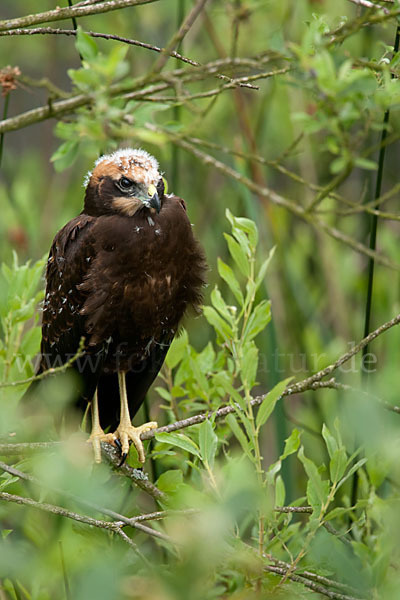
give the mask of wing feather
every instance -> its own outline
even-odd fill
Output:
[[[77,351],[81,337],[86,335],[85,317],[79,313],[86,299],[86,294],[78,288],[85,276],[95,255],[94,242],[90,233],[96,218],[85,215],[80,215],[71,221],[59,231],[54,240],[50,250],[46,274],[47,285],[43,311],[41,356],[41,370],[67,362]]]

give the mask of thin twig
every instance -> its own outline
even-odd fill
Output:
[[[345,39],[356,33],[362,28],[382,23],[387,21],[400,15],[400,8],[386,12],[382,11],[377,14],[371,15],[369,10],[361,18],[351,21],[347,21],[335,29],[324,34],[327,40],[327,46],[341,42]]]
[[[82,357],[85,352],[84,347],[85,341],[85,337],[82,337],[80,341],[78,349],[75,355],[72,356],[67,362],[62,365],[57,367],[51,368],[29,378],[23,380],[19,380],[12,382],[6,382],[0,383],[0,388],[13,387],[19,386],[38,381],[50,375],[54,375],[67,370],[78,358]]]
[[[269,565],[265,565],[264,570],[268,571],[275,574],[287,577],[293,581],[301,584],[316,592],[325,596],[333,600],[359,600],[357,597],[332,591],[323,586],[318,583],[311,581],[300,576],[290,572],[289,569],[281,567]]]
[[[332,373],[361,351],[365,346],[391,328],[400,323],[400,314],[380,326],[330,365],[297,383],[289,385],[282,394],[281,398],[327,386],[335,388],[339,385],[336,381],[322,382],[320,381]],[[156,434],[164,432],[168,433],[201,423],[211,416],[215,418],[222,418],[236,411],[236,407],[229,405],[215,411],[199,414],[141,434],[141,440],[147,440],[153,438]],[[0,444],[0,455],[16,455],[39,450],[46,450],[62,442],[38,442],[28,443]],[[145,479],[145,474],[125,464],[115,472],[131,476],[140,487],[140,480],[142,480],[143,489],[152,484]],[[118,449],[109,444],[103,443],[102,447],[103,451],[113,464],[117,465],[119,458]],[[263,403],[265,395],[260,395],[251,400],[252,407]],[[385,402],[384,407],[398,412],[397,408]],[[162,492],[156,488],[153,495],[158,498],[162,497]]]
[[[206,140],[190,136],[186,136],[186,140],[190,143],[212,149],[229,155],[236,156],[245,160],[251,160],[272,168],[300,184],[306,186],[310,189],[316,192],[321,193],[326,191],[326,186],[318,185],[304,179],[297,173],[290,170],[281,164],[282,160],[291,154],[292,149],[291,146],[278,158],[269,160],[262,156],[248,152],[243,152]],[[400,184],[396,184],[379,198],[364,204],[358,202],[354,202],[342,196],[334,188],[327,192],[327,196],[345,204],[351,208],[342,210],[338,209],[318,209],[318,214],[334,213],[342,216],[346,216],[366,212],[372,214],[377,214],[381,219],[396,220],[400,220],[400,215],[391,213],[385,213],[374,208],[393,197],[400,190]],[[386,138],[384,145],[392,143],[398,139],[399,134]],[[301,134],[293,145],[297,145],[304,134]]]
[[[194,94],[182,96],[178,95],[169,97],[161,96],[157,97],[147,96],[147,100],[160,102],[161,101],[169,101],[181,103],[191,101],[195,99],[206,98],[218,95],[225,90],[241,87],[250,86],[250,82],[262,79],[266,79],[287,73],[290,69],[290,67],[270,71],[258,73],[254,75],[246,76],[230,79],[230,81],[217,88],[212,89],[205,92],[199,92]],[[256,86],[252,86],[252,89],[260,89]]]
[[[390,13],[388,9],[381,6],[377,3],[372,2],[369,0],[347,0],[354,4],[368,8],[376,8],[382,10],[387,14]]]
[[[333,238],[347,245],[359,253],[375,259],[376,262],[381,264],[396,271],[400,271],[400,266],[386,257],[355,240],[350,236],[330,225],[316,216],[307,212],[301,205],[284,197],[273,190],[264,186],[259,185],[254,181],[243,175],[231,167],[209,155],[195,147],[180,136],[166,129],[147,122],[146,127],[151,130],[164,133],[177,144],[201,160],[204,164],[209,165],[235,180],[241,183],[260,196],[281,207],[286,209],[307,222],[311,225],[322,228],[325,232]]]
[[[147,475],[140,470],[125,464],[118,468],[120,461],[120,455],[118,449],[108,444],[102,444],[103,454],[114,468],[116,474],[128,476],[134,484],[150,495],[156,500],[161,500],[165,497],[164,493],[155,486],[152,482],[148,480]],[[50,442],[35,442],[31,443],[25,442],[12,444],[4,443],[0,443],[0,456],[12,456],[27,455],[39,452],[48,451],[63,445],[63,442],[55,441]]]
[[[400,314],[376,329],[349,350],[333,363],[302,381],[293,385],[292,384],[285,390],[284,395],[290,395],[295,394],[305,390],[313,383],[319,381],[337,369],[361,351],[365,346],[389,329],[399,324],[400,322]]]
[[[141,515],[134,517],[127,517],[114,511],[98,505],[72,493],[44,483],[32,475],[25,473],[1,461],[0,462],[0,468],[11,475],[26,481],[33,483],[41,488],[45,487],[66,498],[69,498],[81,505],[92,509],[110,517],[117,521],[120,521],[127,525],[135,528],[154,537],[157,537],[166,541],[171,542],[171,538],[142,524],[141,521],[150,520],[156,520],[165,517],[164,510],[157,513],[152,513]]]
[[[275,506],[274,511],[282,513],[296,513],[303,514],[305,513],[310,514],[314,511],[313,510],[311,506],[298,506],[300,507],[292,506]]]
[[[45,27],[39,27],[37,28],[29,28],[25,29],[21,28],[4,31],[0,31],[0,36],[33,35],[57,35],[76,36],[77,32],[74,30]],[[128,38],[113,34],[108,34],[91,31],[85,31],[86,34],[94,38],[98,38],[116,41],[150,50],[159,53],[164,52],[164,48],[134,39]],[[170,52],[169,56],[195,67],[203,67],[204,65],[173,50]],[[217,73],[213,76],[217,78],[229,81],[233,81],[233,79],[221,73]],[[258,89],[257,87],[245,82],[241,82],[236,85],[252,89]]]
[[[150,77],[160,72],[163,68],[174,50],[184,38],[205,6],[207,0],[198,0],[184,20],[177,32],[172,37],[153,66],[149,75]]]
[[[136,485],[153,497],[156,501],[165,499],[166,497],[164,493],[160,490],[148,479],[146,474],[142,471],[134,468],[125,463],[120,467],[121,457],[118,449],[110,444],[104,443],[102,446],[102,453],[113,466],[116,474],[119,475],[128,476],[132,481]]]
[[[232,60],[228,59],[224,61],[218,60],[199,66],[196,70],[178,69],[154,76],[154,82],[150,85],[149,76],[137,77],[134,82],[128,84],[124,82],[111,85],[108,90],[111,97],[120,96],[124,99],[141,99],[146,96],[173,86],[176,79],[192,82],[215,76],[223,65],[248,65],[248,61]],[[53,102],[34,109],[29,110],[14,117],[11,117],[0,122],[0,132],[14,131],[50,118],[59,118],[72,112],[84,106],[89,106],[94,102],[91,94],[79,94],[71,97]],[[237,85],[248,82],[238,80]],[[162,81],[163,83],[154,86],[157,81]]]
[[[329,587],[333,587],[346,593],[353,594],[358,594],[359,592],[354,588],[345,584],[317,574],[304,569],[300,572],[296,570],[298,576],[303,577],[306,579],[310,579],[316,582]],[[284,561],[277,559],[272,555],[267,553],[262,555],[277,566],[289,570],[291,566],[290,564]]]
[[[76,521],[107,530],[116,531],[121,528],[124,524],[122,521],[113,521],[113,522],[96,519],[70,511],[62,507],[51,504],[39,502],[30,498],[7,493],[5,492],[0,492],[0,500],[2,500],[19,504],[27,505],[40,510],[72,519]]]

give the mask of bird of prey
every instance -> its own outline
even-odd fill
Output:
[[[127,148],[101,157],[87,176],[83,211],[69,222],[56,234],[49,254],[46,276],[47,284],[43,311],[41,352],[39,373],[69,361],[77,354],[80,341],[84,337],[84,352],[70,367],[79,373],[80,385],[75,400],[83,409],[91,402],[92,427],[91,438],[96,463],[101,461],[101,441],[118,444],[124,461],[132,441],[137,449],[139,460],[143,463],[145,459],[140,433],[158,426],[154,421],[137,427],[132,426],[131,419],[140,407],[151,384],[159,372],[171,343],[188,308],[198,309],[201,302],[206,266],[203,250],[194,237],[183,199],[164,192],[164,183],[157,160],[144,150]]]

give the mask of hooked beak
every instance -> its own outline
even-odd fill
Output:
[[[149,185],[148,190],[148,194],[150,198],[149,201],[149,207],[156,210],[157,214],[160,212],[161,208],[161,202],[156,189],[154,185]]]
[[[155,209],[157,213],[159,213],[161,209],[161,204],[160,199],[157,192],[151,197],[149,204],[151,208]]]

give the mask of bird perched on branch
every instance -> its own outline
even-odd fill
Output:
[[[189,307],[199,308],[206,266],[203,251],[194,237],[183,200],[171,194],[164,194],[164,184],[156,159],[143,150],[128,148],[100,157],[86,179],[86,191],[83,211],[63,227],[56,235],[50,250],[46,274],[47,284],[43,312],[41,354],[39,373],[68,362],[76,354],[83,337],[83,352],[70,367],[79,373],[81,385],[75,399],[83,409],[91,402],[92,424],[90,439],[93,445],[96,463],[101,461],[100,442],[105,441],[118,444],[124,461],[132,440],[142,463],[145,459],[140,433],[158,426],[154,421],[138,427],[132,426],[131,419],[140,407],[147,391],[160,369],[183,316]]]

